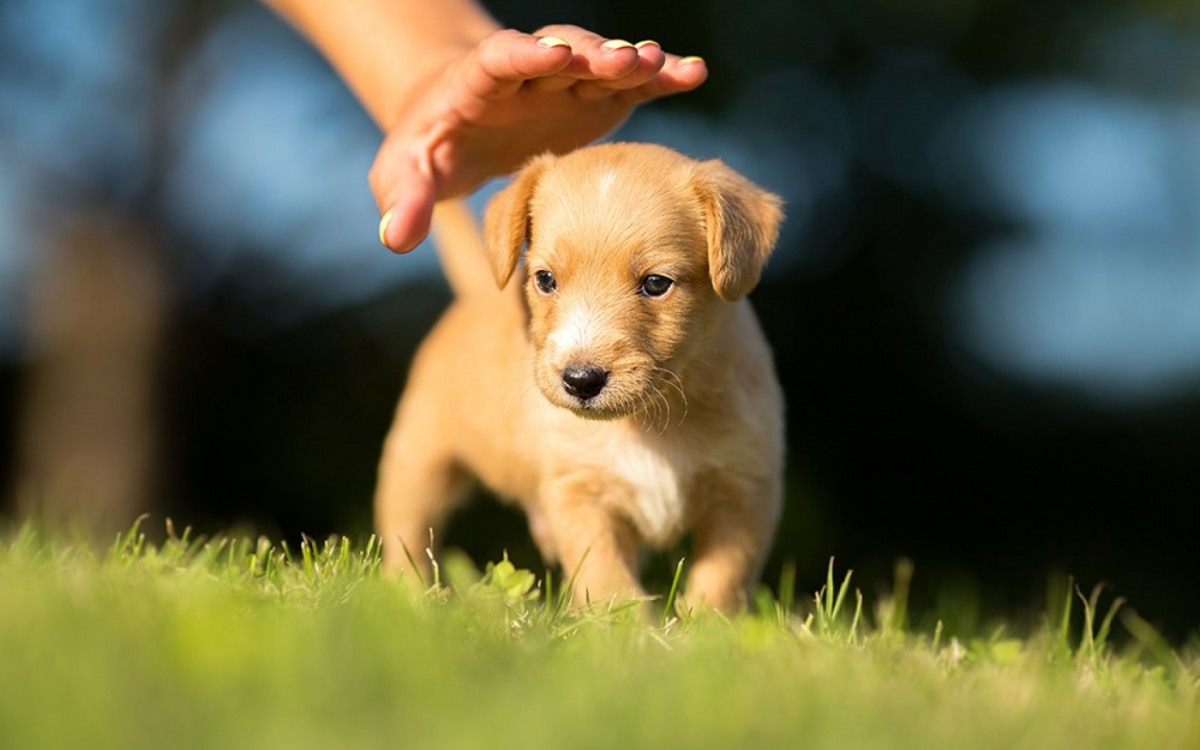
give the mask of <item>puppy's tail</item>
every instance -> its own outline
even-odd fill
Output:
[[[456,296],[460,297],[485,290],[496,290],[496,283],[487,261],[485,245],[479,225],[470,209],[464,201],[455,199],[437,203],[434,210],[432,232],[441,265]]]

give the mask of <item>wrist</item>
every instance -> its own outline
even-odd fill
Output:
[[[378,126],[386,134],[402,123],[413,120],[414,113],[421,105],[422,99],[439,89],[448,70],[452,68],[469,55],[474,45],[465,43],[455,43],[442,45],[430,50],[419,59],[408,59],[403,67],[382,71],[377,87],[378,93],[364,103]]]
[[[476,44],[500,26],[476,0],[356,0],[350,3],[332,3],[328,0],[263,0],[309,39],[335,68],[379,126],[388,130],[407,102],[414,100],[431,84],[436,84],[441,70],[466,56]]]
[[[500,29],[499,25],[476,0],[434,0],[441,6],[438,14],[420,13],[407,19],[420,22],[405,29],[406,34],[401,34],[399,24],[391,26],[391,34],[385,35],[387,45],[376,69],[373,90],[369,96],[361,94],[364,104],[381,130],[388,132],[417,105],[421,98],[439,86],[447,70],[468,56],[483,39]],[[413,5],[388,1],[393,9],[398,6],[408,8]]]

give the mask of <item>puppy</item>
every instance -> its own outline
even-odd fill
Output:
[[[434,231],[456,299],[417,352],[381,461],[374,509],[387,571],[407,567],[406,547],[416,561],[474,478],[523,507],[540,552],[575,580],[576,603],[645,596],[636,576],[637,553],[643,546],[663,547],[691,531],[694,550],[686,590],[687,604],[737,610],[758,578],[780,514],[784,407],[770,352],[746,295],[755,285],[774,246],[782,216],[779,200],[718,161],[696,162],[664,147],[641,144],[608,144],[531,160],[485,210],[485,246],[462,204],[440,204]]]

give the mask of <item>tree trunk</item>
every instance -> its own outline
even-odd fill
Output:
[[[20,514],[58,532],[70,532],[102,540],[128,527],[138,515],[152,510],[157,423],[155,388],[165,306],[162,257],[143,229],[130,222],[99,212],[82,214],[54,232],[35,274],[29,302],[28,339],[30,357],[24,381],[20,420],[17,499]]]

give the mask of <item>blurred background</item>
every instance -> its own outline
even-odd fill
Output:
[[[754,294],[787,392],[790,460],[787,509],[766,577],[795,560],[802,590],[816,590],[833,555],[870,597],[887,589],[898,557],[915,561],[914,610],[967,629],[998,615],[1037,614],[1049,574],[1070,572],[1087,588],[1101,580],[1174,638],[1200,625],[1200,228],[1200,6],[1190,0],[859,0],[503,1],[488,4],[503,23],[526,30],[561,21],[707,58],[712,77],[699,91],[641,109],[616,137],[661,142],[701,158],[720,157],[786,199],[789,220],[765,282]],[[233,0],[3,0],[0,18],[0,514],[8,525],[28,517],[108,538],[143,513],[206,533],[242,528],[285,537],[368,534],[375,463],[412,350],[449,299],[430,247],[396,258],[377,244],[377,215],[365,178],[380,136],[342,84],[307,44],[257,3]],[[517,562],[541,570],[517,514],[480,501],[447,532],[479,562],[510,549]]]

